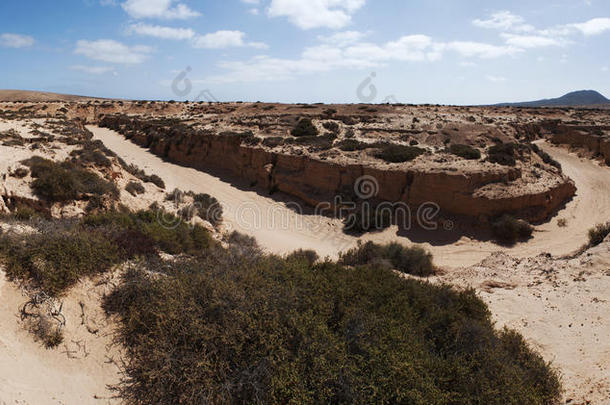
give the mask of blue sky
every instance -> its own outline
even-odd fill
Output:
[[[472,104],[518,101],[558,96],[572,90],[595,89],[610,97],[610,3],[606,0],[499,1],[489,0],[255,0],[97,0],[27,1],[0,1],[0,88],[27,89],[120,98],[151,99],[295,102],[380,102]]]

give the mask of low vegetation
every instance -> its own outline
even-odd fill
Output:
[[[146,191],[144,187],[140,182],[132,181],[126,185],[125,190],[131,194],[132,196],[136,196],[142,194],[144,194]]]
[[[141,256],[156,256],[158,251],[174,254],[189,254],[195,256],[200,254],[214,245],[212,238],[203,227],[186,225],[178,218],[166,212],[149,210],[140,212],[116,211],[88,215],[78,222],[50,223],[42,227],[41,232],[29,236],[2,235],[0,241],[0,261],[5,265],[8,278],[26,281],[50,296],[60,295],[82,278],[107,271],[113,266],[125,260]]]
[[[319,131],[309,118],[302,118],[291,132],[294,137],[302,137],[306,136],[310,137],[314,137],[318,135]]]
[[[120,339],[129,352],[125,379],[117,388],[122,398],[129,403],[468,403],[500,404],[504,402],[549,404],[557,400],[560,388],[557,375],[539,356],[530,350],[519,334],[508,330],[495,331],[488,309],[472,290],[458,292],[446,286],[435,286],[418,281],[402,279],[386,267],[374,263],[351,268],[326,261],[316,264],[313,255],[301,252],[282,258],[262,254],[238,244],[225,249],[214,248],[201,258],[170,262],[138,262],[127,271],[120,286],[105,299],[104,309],[120,318]]]
[[[381,245],[370,242],[360,243],[357,247],[346,252],[341,253],[339,262],[344,265],[355,266],[370,265],[368,264],[387,265],[401,272],[422,277],[433,275],[435,270],[431,254],[424,249],[419,247],[406,247],[397,243],[393,243],[386,245]]]
[[[424,149],[412,146],[408,146],[393,144],[386,144],[381,146],[379,150],[375,152],[374,156],[387,162],[394,163],[401,163],[410,161],[425,153]]]
[[[487,154],[488,154],[488,162],[495,163],[506,166],[516,166],[516,145],[512,143],[500,143],[489,147]]]
[[[598,225],[594,228],[590,230],[588,234],[589,240],[589,246],[594,247],[600,245],[610,234],[610,222],[606,222],[608,223]]]
[[[34,180],[31,186],[34,191],[39,197],[52,202],[67,202],[86,198],[88,195],[99,196],[107,195],[113,198],[118,197],[118,190],[114,184],[101,178],[96,174],[86,169],[80,168],[69,162],[64,162],[60,163],[38,157],[34,157],[22,163],[30,167],[31,173]]]
[[[500,243],[509,244],[513,244],[521,240],[527,240],[532,236],[534,228],[530,224],[525,221],[517,219],[509,215],[504,215],[492,221],[491,227],[493,235]]]
[[[461,157],[468,160],[477,160],[481,158],[481,152],[477,149],[473,147],[468,145],[458,144],[451,144],[449,148],[449,152],[454,155]]]

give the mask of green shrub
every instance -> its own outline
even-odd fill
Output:
[[[366,266],[352,269],[328,262],[311,266],[308,261],[262,256],[254,261],[216,249],[197,261],[137,264],[127,271],[120,286],[104,300],[104,309],[120,319],[119,336],[127,351],[126,377],[117,389],[122,399],[129,403],[308,403],[505,404],[551,404],[559,399],[560,385],[556,374],[514,331],[494,331],[488,309],[472,290],[459,292],[447,287],[403,279],[384,267]]]
[[[130,181],[125,188],[125,190],[131,194],[132,196],[136,196],[140,194],[144,194],[146,191],[144,187],[141,183],[134,181]]]
[[[488,152],[488,161],[492,163],[497,163],[501,165],[508,166],[516,166],[515,149],[516,145],[512,143],[505,144],[501,143],[489,147]]]
[[[339,142],[338,141],[337,147],[342,150],[345,151],[357,151],[366,149],[370,147],[370,145],[369,144],[352,139],[346,139]]]
[[[303,136],[292,140],[295,144],[310,146],[312,150],[318,151],[323,150],[327,150],[332,148],[335,139],[335,135],[323,135],[319,136]]]
[[[452,144],[449,148],[450,153],[468,160],[477,160],[481,158],[481,152],[477,149],[472,147],[472,146],[460,144]]]
[[[492,232],[495,238],[500,242],[509,244],[513,244],[520,240],[525,240],[531,237],[534,229],[530,224],[525,221],[516,219],[509,215],[504,215],[492,222]]]
[[[296,137],[301,137],[306,136],[313,137],[318,135],[318,130],[309,118],[302,118],[291,132],[292,135]]]
[[[156,212],[149,210],[134,212],[122,212],[114,211],[89,215],[83,218],[83,224],[94,229],[99,228],[102,232],[131,231],[138,232],[153,241],[156,247],[169,254],[187,254],[198,255],[215,244],[207,230],[198,225],[192,226],[183,222],[179,217],[161,210]]]
[[[79,168],[68,162],[59,163],[38,157],[34,157],[23,162],[30,167],[32,176],[35,179],[31,186],[35,193],[40,197],[53,202],[66,202],[84,198],[87,194],[91,194],[100,196],[105,195],[109,195],[114,198],[118,198],[118,190],[114,184],[104,180],[94,173],[84,169]]]
[[[372,242],[367,242],[363,244],[359,243],[357,247],[346,252],[340,253],[340,263],[346,265],[355,266],[386,262],[395,269],[404,273],[424,277],[429,276],[434,274],[436,270],[432,260],[432,255],[424,249],[419,247],[406,247],[397,243],[393,243],[386,245],[379,245]]]
[[[222,221],[223,213],[223,209],[221,205],[217,199],[207,194],[201,193],[197,194],[191,193],[192,198],[193,197],[195,209],[197,214],[200,218],[209,222],[215,226],[219,225]]]
[[[104,272],[119,261],[118,248],[104,236],[98,233],[81,230],[52,230],[46,233],[18,237],[5,235],[0,246],[0,254],[6,267],[6,273],[10,279],[26,280],[51,296],[58,296],[77,282],[82,277]]]
[[[589,246],[592,247],[600,245],[610,233],[610,222],[598,225],[594,228],[590,230],[588,234],[589,238]]]
[[[413,160],[424,153],[425,153],[425,150],[417,147],[392,144],[385,144],[376,152],[374,156],[387,162],[394,163],[398,163],[407,162]]]

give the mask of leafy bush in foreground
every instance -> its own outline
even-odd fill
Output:
[[[592,247],[600,245],[610,233],[610,222],[604,224],[599,224],[594,228],[590,230],[588,234],[589,238],[589,246]]]
[[[534,229],[530,224],[522,220],[519,220],[509,215],[504,215],[492,222],[492,232],[499,242],[510,244],[513,244],[519,240],[524,240],[531,237]]]
[[[386,245],[380,245],[369,241],[363,244],[359,242],[358,247],[340,254],[340,263],[346,265],[355,266],[386,262],[396,269],[404,273],[419,276],[429,276],[435,273],[435,267],[432,260],[432,255],[424,249],[419,247],[406,247],[397,243],[393,243]]]
[[[450,153],[468,160],[477,160],[481,158],[481,152],[477,149],[473,147],[468,145],[458,144],[452,144],[449,148]]]
[[[433,404],[551,404],[558,399],[560,387],[557,376],[541,358],[530,350],[518,334],[507,330],[495,332],[487,306],[471,291],[457,292],[446,286],[436,286],[413,280],[404,280],[386,268],[372,265],[352,269],[328,262],[312,265],[306,260],[268,256],[238,256],[220,248],[194,261],[136,265],[127,272],[122,283],[106,300],[104,306],[108,312],[119,316],[121,340],[127,349],[126,377],[117,389],[127,403],[336,403],[355,404],[378,403]]]
[[[424,153],[426,151],[424,149],[412,146],[408,146],[392,144],[387,144],[382,146],[375,154],[375,157],[391,163],[400,163],[407,162],[413,160]]]

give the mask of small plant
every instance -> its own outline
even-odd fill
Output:
[[[425,153],[425,150],[421,148],[411,146],[407,146],[392,144],[385,144],[376,152],[374,156],[387,162],[394,163],[401,163],[410,161]]]
[[[337,146],[340,150],[345,151],[357,151],[366,149],[371,146],[366,143],[357,140],[351,139],[345,139],[339,142],[338,142]]]
[[[30,167],[32,175],[35,179],[31,187],[38,196],[53,202],[65,202],[72,201],[84,198],[88,194],[100,196],[105,195],[110,195],[114,198],[118,198],[118,190],[114,184],[104,180],[94,173],[84,169],[79,168],[68,162],[59,163],[38,157],[35,157],[23,162]]]
[[[129,192],[132,196],[136,196],[142,194],[144,194],[146,191],[144,187],[140,182],[132,181],[130,182],[129,182],[125,188],[126,191]]]
[[[530,224],[523,220],[519,220],[509,215],[504,215],[492,222],[492,233],[500,243],[513,244],[520,240],[525,240],[531,237],[534,229]]]
[[[291,132],[292,136],[299,137],[309,136],[313,137],[318,135],[318,130],[309,118],[302,118]]]
[[[488,150],[488,162],[495,163],[506,166],[516,166],[515,149],[516,144],[510,143],[508,144],[500,143],[490,147]]]
[[[468,145],[458,144],[452,144],[449,148],[450,153],[463,158],[467,160],[477,160],[481,158],[481,152],[477,149],[473,147]]]
[[[606,222],[608,223],[598,225],[594,228],[590,230],[588,235],[589,237],[589,246],[594,247],[600,245],[610,234],[610,222]]]
[[[378,264],[385,262],[389,263],[392,267],[404,273],[424,277],[432,275],[437,271],[432,261],[432,255],[421,247],[406,247],[397,243],[393,243],[386,245],[379,245],[372,242],[367,242],[363,244],[359,242],[357,247],[346,252],[340,254],[340,263],[346,265],[355,266],[359,265]]]

